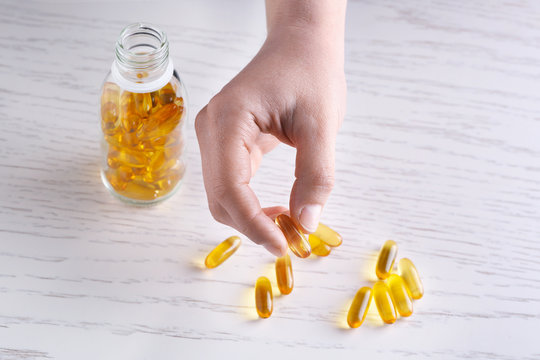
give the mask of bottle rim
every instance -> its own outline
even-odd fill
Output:
[[[130,24],[123,29],[116,44],[116,59],[121,66],[136,70],[146,70],[150,71],[153,69],[158,68],[166,64],[169,57],[169,46],[166,34],[156,26],[148,23],[139,22]]]

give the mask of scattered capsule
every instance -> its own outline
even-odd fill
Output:
[[[255,297],[256,307],[258,315],[262,318],[267,318],[271,316],[273,309],[273,300],[272,287],[270,282],[268,278],[263,276],[258,278],[255,288]]]
[[[290,294],[292,290],[294,285],[294,281],[291,261],[290,257],[287,253],[285,256],[277,258],[275,264],[276,275],[277,283],[279,289],[281,293],[285,295]]]
[[[418,299],[422,298],[424,292],[423,285],[418,274],[417,270],[412,261],[407,258],[401,258],[398,264],[398,270],[405,283],[410,294],[413,299]]]
[[[275,221],[282,231],[288,243],[289,247],[293,253],[299,257],[304,258],[308,257],[311,253],[311,248],[309,243],[302,232],[298,228],[290,217],[285,214],[281,214],[276,217]]]
[[[318,238],[329,246],[334,247],[340,246],[342,243],[342,236],[334,230],[327,226],[321,223],[319,223],[317,230],[311,234]]]
[[[308,237],[308,241],[311,247],[311,253],[321,257],[325,257],[329,255],[331,251],[331,247],[324,242],[319,238],[316,236],[312,234],[311,233]]]
[[[393,268],[394,263],[397,255],[397,245],[393,240],[389,240],[384,243],[379,253],[376,265],[376,274],[379,279],[386,279],[390,274]]]
[[[348,325],[352,328],[356,328],[360,326],[363,322],[367,314],[373,295],[371,288],[367,287],[362,287],[356,294],[349,309],[347,319]]]
[[[399,275],[395,274],[391,274],[387,280],[388,287],[395,306],[401,317],[407,317],[411,315],[413,311],[413,305],[405,283],[403,279]]]
[[[382,281],[377,281],[373,287],[373,294],[374,300],[381,318],[385,323],[390,324],[394,323],[396,320],[396,311],[388,286]]]
[[[220,265],[226,260],[233,254],[234,254],[239,247],[241,243],[241,239],[237,236],[231,236],[222,242],[213,249],[207,256],[205,260],[205,266],[208,268],[214,268]]]

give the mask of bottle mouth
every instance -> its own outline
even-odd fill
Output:
[[[116,56],[118,61],[123,65],[136,70],[150,70],[162,66],[167,61],[169,53],[169,47],[167,38],[164,32],[155,26],[150,24],[142,23],[135,23],[127,26],[122,31],[116,45]]]

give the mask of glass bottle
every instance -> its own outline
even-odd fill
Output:
[[[169,55],[169,45],[166,35],[154,25],[136,23],[128,26],[122,31],[116,45],[116,56],[102,86],[100,107],[102,136],[101,147],[102,162],[101,175],[104,184],[113,195],[127,202],[137,204],[152,204],[164,200],[173,195],[178,188],[185,173],[184,148],[184,137],[187,112],[185,105],[186,93],[184,86],[173,66],[172,60]]]

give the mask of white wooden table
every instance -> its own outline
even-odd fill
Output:
[[[267,275],[274,281],[272,256],[246,239],[237,254],[216,270],[203,270],[202,261],[212,246],[236,232],[214,221],[208,211],[193,128],[194,114],[253,57],[265,37],[264,4],[260,1],[98,2],[34,2],[3,0],[0,15],[0,359],[107,359],[294,358],[336,358],[419,359],[540,359],[540,3],[536,1],[350,1],[347,14],[346,63],[348,86],[348,114],[338,139],[336,186],[322,219],[342,233],[345,243],[327,258],[293,259],[296,287],[290,296],[275,296],[273,317],[260,321],[254,309],[253,286],[259,275]],[[112,197],[101,183],[99,173],[98,90],[113,58],[114,43],[123,25],[142,20],[155,23],[168,32],[174,61],[191,94],[189,173],[180,192],[159,206],[148,208],[131,207]],[[373,284],[373,267],[377,249],[388,237],[398,241],[400,257],[409,257],[416,263],[425,285],[425,297],[414,303],[414,316],[383,326],[373,306],[362,328],[351,330],[345,326],[346,309],[358,287]],[[293,179],[294,149],[281,147],[267,157],[252,183],[264,206],[286,205]]]

